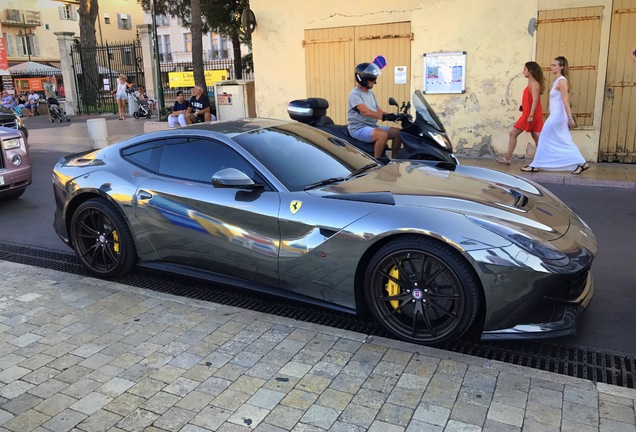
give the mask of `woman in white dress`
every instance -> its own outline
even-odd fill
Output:
[[[119,115],[119,120],[125,120],[125,115],[127,95],[126,91],[127,87],[127,82],[126,84],[127,77],[121,73],[118,78],[117,90],[113,93],[117,102]]]
[[[536,172],[540,170],[573,170],[572,174],[579,175],[590,167],[573,141],[569,128],[575,126],[569,103],[567,78],[568,74],[568,63],[565,57],[560,56],[552,60],[550,67],[551,73],[558,75],[549,93],[550,97],[549,105],[550,113],[544,125],[540,135],[535,157],[532,163],[522,168],[523,172]]]

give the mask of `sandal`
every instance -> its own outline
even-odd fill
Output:
[[[512,164],[510,163],[512,162],[504,157],[502,158],[497,158],[496,160],[497,162],[503,164],[508,165]]]
[[[532,166],[528,165],[522,168],[521,167],[521,171],[526,172],[530,172],[532,173],[539,172],[539,169],[538,169],[534,167],[530,167]]]
[[[590,168],[589,164],[586,162],[585,164],[581,164],[577,166],[575,170],[570,173],[574,175],[579,175],[584,171]]]

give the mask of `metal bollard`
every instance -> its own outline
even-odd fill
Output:
[[[87,120],[88,135],[90,144],[93,150],[104,148],[108,145],[108,136],[107,132],[106,119],[102,118],[96,118]]]

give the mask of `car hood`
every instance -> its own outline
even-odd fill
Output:
[[[334,193],[342,198],[351,197],[355,200],[402,206],[422,206],[440,209],[487,219],[498,223],[502,222],[529,231],[533,234],[546,240],[556,240],[566,233],[570,225],[570,217],[576,217],[568,207],[543,187],[519,177],[501,172],[484,168],[438,163],[411,161],[402,161],[388,164],[363,176],[348,181],[323,188],[320,192],[334,199]],[[387,194],[393,199],[387,200]]]

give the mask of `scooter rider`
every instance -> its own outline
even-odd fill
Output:
[[[348,99],[348,131],[353,138],[361,141],[374,143],[374,157],[384,157],[388,139],[392,140],[391,150],[392,158],[396,158],[401,147],[401,141],[399,135],[400,128],[376,125],[378,120],[387,121],[396,121],[400,117],[396,114],[386,113],[380,109],[372,89],[381,71],[374,63],[360,63],[355,69],[356,86],[350,93]]]

